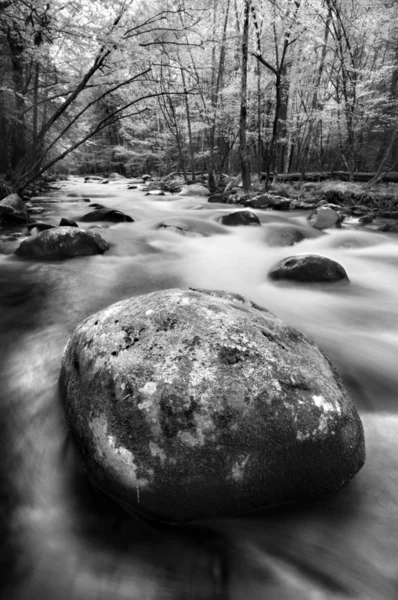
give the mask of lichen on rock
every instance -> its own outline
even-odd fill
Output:
[[[60,385],[68,421],[82,451],[89,475],[96,484],[132,510],[137,510],[149,517],[172,522],[187,521],[204,516],[242,514],[272,505],[315,498],[345,486],[363,464],[365,452],[362,424],[328,358],[305,336],[283,323],[267,310],[238,295],[213,290],[171,289],[123,300],[88,318],[76,328],[65,350],[62,362]]]

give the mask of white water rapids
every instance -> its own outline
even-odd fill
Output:
[[[2,481],[7,499],[6,529],[3,546],[10,577],[8,597],[17,599],[102,600],[224,599],[239,600],[319,600],[347,598],[392,600],[398,597],[398,368],[398,236],[361,229],[353,222],[289,247],[271,247],[265,242],[268,235],[282,225],[298,225],[313,235],[304,213],[257,211],[263,227],[224,227],[218,223],[219,216],[241,209],[228,205],[208,204],[205,198],[145,196],[141,190],[127,190],[126,182],[86,183],[79,177],[61,183],[62,189],[39,201],[46,210],[41,219],[57,225],[62,216],[75,220],[91,210],[83,198],[120,210],[134,218],[136,222],[114,224],[97,230],[112,246],[104,255],[61,261],[33,262],[6,255],[0,257],[2,329],[0,338],[2,403],[0,407],[4,457]],[[97,310],[126,297],[171,287],[216,288],[244,295],[314,339],[335,363],[361,414],[365,425],[368,455],[366,466],[346,491],[309,507],[298,507],[258,517],[233,520],[220,519],[180,530],[154,530],[128,517],[106,499],[98,499],[87,484],[73,445],[68,438],[58,398],[57,383],[62,352],[70,333],[80,321]],[[349,284],[303,285],[270,282],[266,275],[273,265],[289,255],[308,252],[325,255],[343,264],[349,277]],[[159,223],[184,224],[206,236],[192,237],[157,228]]]

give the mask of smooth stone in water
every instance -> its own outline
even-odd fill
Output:
[[[116,222],[134,222],[134,219],[120,211],[112,209],[104,208],[99,208],[83,216],[79,220],[83,222],[105,221]]]
[[[102,254],[109,249],[109,245],[99,234],[85,231],[76,227],[64,227],[47,229],[23,241],[17,249],[15,254],[28,258],[48,259],[57,258],[69,258],[78,256],[89,255]]]
[[[59,226],[63,227],[66,226],[74,227],[78,227],[78,224],[74,221],[63,217],[60,221]]]
[[[76,328],[64,351],[60,377],[60,388],[68,422],[81,450],[88,473],[93,482],[128,509],[152,518],[169,522],[183,522],[216,515],[240,515],[274,505],[311,500],[344,487],[364,464],[365,452],[363,429],[358,415],[330,361],[314,343],[264,309],[238,295],[217,291],[170,289],[121,301],[89,317]]]
[[[323,283],[331,283],[343,280],[348,280],[347,274],[344,268],[337,262],[324,256],[312,254],[300,254],[302,255],[291,256],[284,259],[275,266],[269,273],[269,278],[278,280],[281,279],[292,280],[301,282],[314,283],[318,282]]]
[[[261,225],[260,221],[256,214],[251,211],[247,210],[243,210],[241,211],[237,211],[221,217],[220,221],[223,225],[232,226],[244,226]]]

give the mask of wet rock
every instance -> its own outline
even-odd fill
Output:
[[[291,256],[284,259],[275,266],[269,273],[269,278],[276,280],[282,279],[310,283],[331,283],[349,279],[344,268],[340,264],[333,260],[323,256],[312,254],[300,254],[302,255]]]
[[[208,197],[208,202],[211,203],[223,203],[225,202],[225,198],[223,194],[221,193],[215,193],[217,194],[212,194],[212,195]]]
[[[144,181],[150,181],[152,179],[151,175],[147,174],[144,174],[141,179]]]
[[[59,226],[62,226],[78,227],[78,224],[74,221],[70,220],[66,218],[62,218],[60,221]]]
[[[276,197],[271,194],[265,193],[254,197],[254,198],[245,201],[244,205],[249,207],[262,209],[271,208],[274,206],[275,201]]]
[[[79,228],[73,227],[60,227],[45,230],[23,241],[17,249],[16,254],[23,257],[41,259],[68,258],[86,255],[102,254],[109,249],[109,245],[99,234],[85,231]]]
[[[158,228],[158,229],[162,230],[166,230],[170,232],[176,233],[180,235],[182,235],[186,237],[203,237],[203,234],[192,230],[186,226],[175,225],[171,224],[160,224]]]
[[[101,180],[101,184],[109,184],[109,180],[106,179],[102,181]]]
[[[26,208],[25,202],[21,199],[19,195],[15,193],[14,193],[7,196],[3,199],[0,201],[0,205],[3,206],[7,206],[13,209],[18,212],[25,212]]]
[[[134,219],[120,211],[112,209],[104,208],[100,208],[88,213],[79,219],[80,221],[85,222],[101,221],[120,222],[134,222]]]
[[[362,225],[364,225],[371,224],[373,221],[375,217],[376,216],[372,213],[370,213],[368,214],[363,216],[359,218],[358,222]]]
[[[306,237],[301,230],[292,226],[280,226],[270,231],[266,238],[266,242],[269,246],[276,247],[281,247],[292,246],[297,243],[301,242]]]
[[[282,210],[280,211],[286,210],[290,210],[292,201],[287,198],[279,197],[275,199],[273,206],[272,205],[273,210]]]
[[[340,217],[338,213],[330,207],[326,206],[321,206],[314,211],[308,218],[311,225],[315,228],[321,230],[338,226],[340,222]]]
[[[370,212],[372,212],[372,209],[366,206],[361,205],[357,205],[351,208],[351,214],[354,216],[360,216],[365,215]]]
[[[26,224],[32,222],[32,218],[28,215],[27,211],[17,210],[6,204],[2,204],[0,201],[0,223],[4,225]]]
[[[241,211],[237,211],[228,215],[221,216],[220,222],[224,225],[233,226],[242,226],[261,225],[260,221],[256,214],[251,211],[247,210],[243,210]]]
[[[184,185],[182,188],[181,193],[180,191],[179,196],[208,196],[210,195],[210,191],[204,186],[200,184],[192,184],[190,185]]]
[[[347,484],[364,463],[365,453],[363,431],[359,417],[330,361],[311,341],[264,309],[239,296],[223,292],[172,289],[124,300],[88,318],[76,328],[63,354],[60,387],[68,421],[79,445],[89,474],[93,482],[127,508],[153,518],[171,522],[180,522],[217,515],[239,515],[279,504],[309,500],[339,489]]]
[[[388,222],[386,223],[378,229],[379,231],[384,232],[398,233],[398,223],[393,221],[392,222]]]
[[[146,196],[165,196],[165,192],[162,191],[162,190],[154,189],[156,190],[151,190],[146,193]]]
[[[241,200],[241,196],[237,194],[234,193],[229,195],[226,200],[226,204],[240,204]]]
[[[130,185],[126,188],[129,190],[133,190],[137,189],[138,186],[136,185]]]
[[[46,209],[42,207],[34,206],[30,208],[29,209],[29,213],[34,215],[36,214],[40,214],[44,213]]]
[[[30,224],[29,224],[27,228],[29,233],[32,235],[35,235],[40,232],[46,230],[55,228],[55,225],[43,222],[35,222]]]
[[[89,205],[90,208],[101,209],[106,209],[106,208],[103,204],[97,203],[93,203]]]
[[[84,182],[86,183],[91,181],[96,182],[101,182],[103,178],[98,176],[88,176],[84,178]]]

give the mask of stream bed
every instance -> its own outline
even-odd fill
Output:
[[[348,222],[341,228],[317,235],[306,223],[306,213],[257,211],[262,227],[224,227],[218,218],[243,207],[207,203],[206,197],[146,196],[142,190],[127,190],[126,179],[105,185],[71,177],[55,191],[34,201],[45,210],[37,219],[57,225],[63,216],[87,228],[94,224],[78,222],[91,209],[85,199],[122,211],[134,218],[134,223],[102,223],[96,230],[112,247],[103,255],[60,261],[29,261],[12,255],[20,241],[8,241],[0,257],[0,388],[1,392],[0,427],[3,455],[0,476],[4,518],[1,553],[9,599],[103,600],[224,599],[239,600],[320,600],[346,598],[392,600],[398,597],[398,237]],[[367,446],[367,464],[348,488],[313,505],[280,510],[245,518],[202,521],[182,528],[158,527],[134,519],[90,488],[65,424],[57,390],[61,355],[70,334],[81,320],[112,303],[131,296],[173,287],[212,288],[242,294],[312,338],[333,360],[364,421]],[[305,285],[270,282],[266,274],[280,259],[299,253],[322,254],[339,262],[346,268],[350,283]],[[309,237],[291,247],[269,246],[268,235],[284,226],[300,227]],[[181,227],[192,232],[182,236]]]

